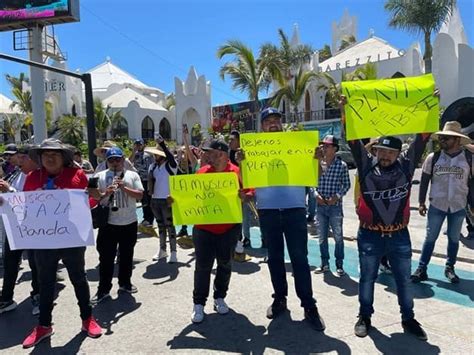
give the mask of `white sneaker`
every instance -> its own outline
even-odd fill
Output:
[[[239,240],[239,242],[238,240],[235,248],[235,252],[241,254],[244,252],[243,242]]]
[[[177,263],[178,261],[177,257],[177,253],[176,251],[172,251],[168,262],[171,263]]]
[[[228,313],[229,312],[229,308],[223,298],[218,298],[214,300],[214,310],[218,313],[222,315],[224,315]]]
[[[156,255],[152,258],[153,261],[157,261],[161,259],[169,257],[168,256],[168,255],[166,251],[162,249],[160,249]]]
[[[204,306],[200,304],[195,304],[193,310],[192,317],[191,319],[193,323],[200,323],[203,321],[204,317]]]

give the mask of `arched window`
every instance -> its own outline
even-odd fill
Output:
[[[120,137],[128,137],[128,124],[127,120],[123,117],[118,121],[113,123],[112,127],[111,132],[113,138]]]
[[[161,136],[165,139],[171,139],[171,127],[169,121],[166,119],[168,118],[164,118],[160,121],[159,126],[159,132]]]
[[[304,120],[307,121],[311,120],[311,99],[308,89],[305,94],[305,105]]]
[[[147,116],[143,119],[141,127],[142,137],[145,140],[153,140],[154,138],[154,133],[155,129],[153,121],[149,116]]]

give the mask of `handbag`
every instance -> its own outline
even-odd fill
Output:
[[[105,206],[98,204],[97,206],[92,209],[91,210],[93,228],[95,229],[105,227],[108,223],[108,219],[110,211],[109,206]]]

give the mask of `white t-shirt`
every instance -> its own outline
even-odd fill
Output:
[[[157,199],[166,199],[170,195],[169,184],[169,177],[170,175],[166,167],[167,161],[160,166],[155,163],[149,166],[151,171],[153,172],[154,182],[152,198]],[[169,167],[175,176],[177,172],[177,167],[175,168]]]
[[[137,221],[136,208],[136,204],[137,200],[133,198],[121,190],[119,189],[113,194],[116,201],[117,211],[110,210],[108,223],[114,225],[127,225]],[[106,170],[95,174],[99,179],[98,184],[100,192],[105,192],[107,186],[112,185],[115,176],[120,176],[121,172],[116,174],[110,170]],[[126,170],[123,179],[125,186],[129,187],[133,189],[143,191],[144,189],[139,176],[135,171]],[[105,198],[101,200],[101,205],[107,205],[109,201],[109,198]]]

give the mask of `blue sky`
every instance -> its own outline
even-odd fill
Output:
[[[174,76],[185,80],[190,66],[194,65],[199,75],[204,74],[212,86],[212,105],[248,100],[246,94],[232,90],[230,81],[223,82],[217,73],[224,61],[216,58],[216,49],[228,39],[240,39],[256,51],[263,42],[278,43],[277,29],[282,28],[290,37],[295,23],[299,25],[301,41],[319,49],[326,43],[331,44],[331,24],[342,17],[345,7],[353,15],[358,17],[358,40],[366,39],[371,28],[375,30],[375,35],[384,39],[398,48],[407,48],[415,41],[421,41],[423,37],[388,28],[388,15],[383,8],[384,1],[380,0],[224,0],[136,0],[132,1],[118,0],[81,0],[81,22],[54,26],[62,50],[68,54],[68,69],[86,71],[103,62],[107,56],[116,64],[150,86],[158,87],[167,93],[174,90]],[[472,0],[457,0],[468,39],[471,44],[474,34],[474,6]],[[3,77],[5,73],[16,75],[29,68],[1,60],[0,65],[0,92],[9,96],[9,88]],[[0,52],[23,57],[27,56],[27,52],[13,52],[12,32],[2,32],[0,36]]]

